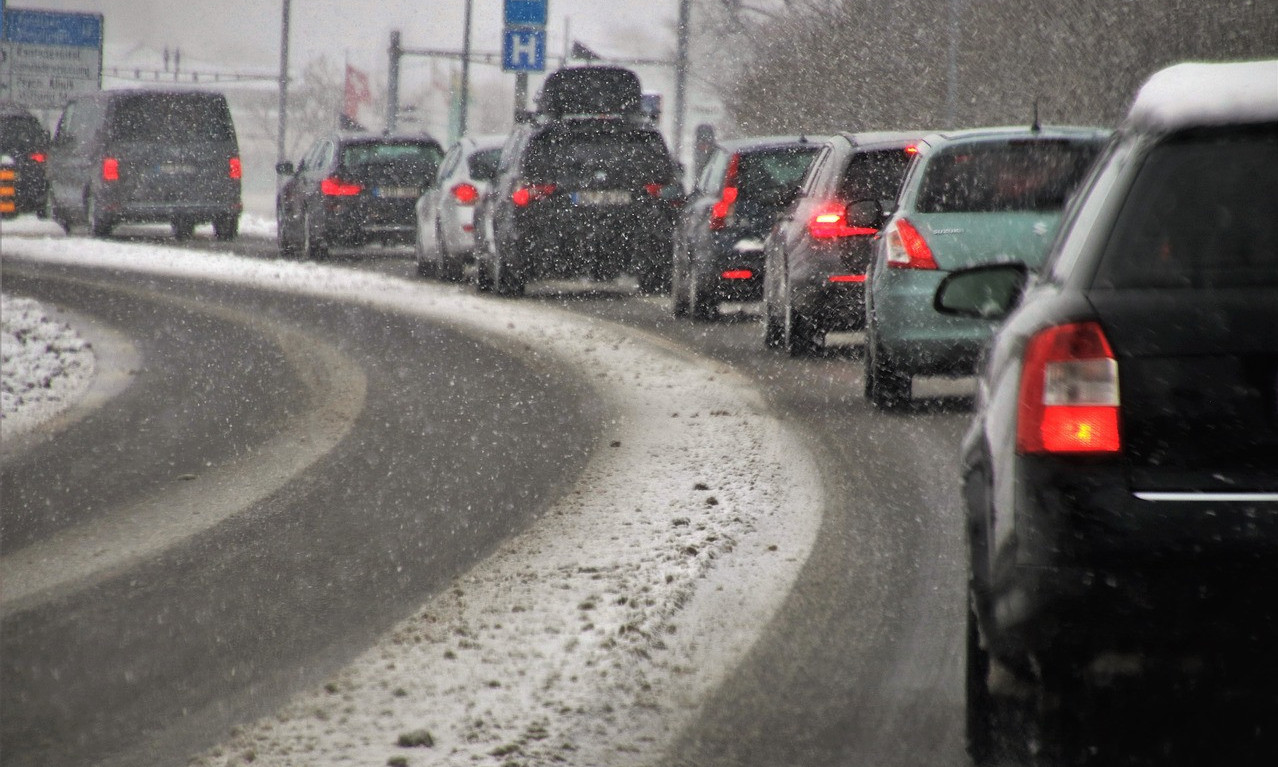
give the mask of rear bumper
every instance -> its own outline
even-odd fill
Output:
[[[764,270],[766,260],[761,237],[751,233],[728,229],[717,232],[711,232],[694,243],[691,258],[695,272],[701,281],[700,289],[716,301],[757,301],[762,299]]]
[[[994,322],[943,315],[933,310],[933,296],[946,272],[935,270],[909,270],[883,268],[874,278],[872,301],[875,338],[892,365],[903,373],[929,375],[969,375],[974,372],[982,351],[991,337],[996,326]]]

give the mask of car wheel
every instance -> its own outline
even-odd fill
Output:
[[[315,226],[309,211],[304,214],[302,224],[302,251],[303,257],[310,260],[319,261],[326,260],[328,253],[328,248],[321,235],[315,232]]]
[[[193,220],[179,217],[172,220],[171,225],[174,237],[179,241],[189,240],[193,235],[196,224]]]
[[[712,321],[718,318],[718,303],[705,287],[701,278],[695,266],[690,266],[688,284],[689,306],[689,313],[692,319],[702,321]]]
[[[445,244],[443,230],[437,224],[436,233],[437,253],[436,276],[444,281],[456,283],[462,281],[464,273],[463,265],[461,261],[449,257]]]
[[[1065,665],[1058,665],[1050,660],[1040,660],[1040,672],[1034,699],[1027,708],[1028,720],[1027,724],[1029,763],[1033,767],[1064,767],[1079,764],[1084,756],[1082,723],[1087,715],[1089,702],[1083,682]]]
[[[499,295],[510,297],[517,297],[524,295],[526,284],[523,275],[509,265],[499,254],[494,260],[493,289]]]
[[[911,398],[912,381],[910,374],[898,371],[891,364],[871,331],[867,338],[865,362],[865,393],[868,400],[876,407],[882,410],[894,409],[909,402]]]
[[[783,309],[781,336],[781,346],[792,357],[799,357],[808,356],[816,352],[818,348],[817,336],[809,319],[795,309],[788,300]]]
[[[215,238],[220,241],[230,241],[235,239],[238,234],[239,215],[234,213],[216,216],[213,220],[212,224]]]
[[[763,323],[763,344],[766,349],[780,349],[783,344],[783,323],[781,318],[777,316],[772,303],[765,301]]]
[[[685,272],[680,267],[678,256],[672,258],[670,295],[672,315],[676,318],[681,318],[687,316],[689,309],[689,298],[687,290],[687,282]]]
[[[297,256],[297,247],[295,243],[289,235],[287,220],[281,208],[277,207],[276,215],[277,227],[277,244],[279,257],[282,259],[291,259]]]
[[[46,199],[47,217],[56,223],[59,227],[63,229],[64,234],[70,234],[71,230],[71,224],[65,212],[56,205],[51,192]]]
[[[416,272],[419,277],[426,278],[431,278],[435,276],[435,262],[429,259],[421,242],[420,236],[414,237],[414,254],[416,266]]]
[[[98,238],[104,238],[110,236],[113,226],[109,220],[100,210],[96,201],[96,196],[90,191],[86,196],[85,207],[86,220],[90,236]]]

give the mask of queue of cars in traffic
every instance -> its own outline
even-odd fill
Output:
[[[331,245],[413,244],[418,274],[457,283],[470,271],[476,290],[515,297],[538,279],[634,277],[643,294],[667,293],[674,317],[713,322],[724,302],[761,302],[761,345],[797,356],[818,352],[829,332],[863,332],[864,397],[878,410],[908,406],[915,376],[977,376],[976,410],[960,458],[968,558],[966,664],[967,744],[975,763],[1076,764],[1106,748],[1089,733],[1122,678],[1153,679],[1173,691],[1213,684],[1242,690],[1261,712],[1278,710],[1278,664],[1267,658],[1278,631],[1274,561],[1278,548],[1278,61],[1176,65],[1151,77],[1116,130],[1048,125],[741,138],[710,143],[688,193],[663,136],[641,110],[638,78],[621,67],[575,67],[548,77],[537,112],[525,114],[509,135],[464,137],[446,151],[430,137],[336,133],[319,139],[297,164],[281,163],[277,218],[280,255],[323,259]],[[37,212],[104,237],[121,221],[167,221],[179,239],[209,221],[219,239],[234,238],[240,209],[238,151],[224,98],[122,91],[77,100],[67,108],[52,140],[27,113],[4,107],[4,152],[18,163],[17,212]],[[1278,740],[1269,721],[1251,733]]]

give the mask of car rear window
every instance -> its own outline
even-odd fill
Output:
[[[820,148],[814,145],[803,145],[757,151],[743,152],[739,155],[736,184],[742,197],[767,197],[771,195],[784,195],[796,189]]]
[[[1105,249],[1095,283],[1098,288],[1197,288],[1278,286],[1278,123],[1261,129],[1181,136],[1153,149],[1142,166],[1125,201]]]
[[[587,184],[597,179],[601,172],[610,183],[640,183],[663,182],[669,179],[673,168],[664,143],[659,134],[649,131],[623,132],[570,132],[550,131],[536,137],[528,148],[524,164],[524,172],[530,179],[551,180],[567,184]]]
[[[427,169],[430,176],[434,174],[442,157],[439,147],[431,143],[407,142],[365,142],[345,145],[342,150],[341,165],[348,168],[363,167],[373,165],[388,165],[411,166]]]
[[[114,106],[112,116],[112,138],[123,141],[153,141],[166,143],[200,141],[233,141],[235,137],[231,116],[224,100],[200,94],[146,94],[121,99]]]
[[[1099,150],[1099,143],[1057,139],[1015,139],[1006,141],[987,141],[946,147],[928,160],[915,208],[924,213],[1038,211],[1059,210],[1087,171]]]
[[[0,145],[5,148],[24,149],[40,148],[47,143],[47,137],[40,123],[34,117],[22,116],[9,116],[0,119]]]
[[[467,158],[468,173],[471,178],[486,181],[490,181],[495,178],[502,149],[498,147],[474,152]]]
[[[911,157],[903,148],[890,150],[861,152],[852,156],[842,178],[838,193],[839,198],[849,202],[872,200],[880,201],[895,200]]]

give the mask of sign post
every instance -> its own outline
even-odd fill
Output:
[[[504,0],[504,26],[502,36],[502,70],[516,72],[515,112],[517,120],[520,113],[526,108],[528,71],[544,72],[546,53],[546,23],[548,15],[548,0]]]
[[[31,109],[60,109],[75,95],[101,90],[103,19],[102,14],[52,12],[0,7],[0,101],[9,101]]]

